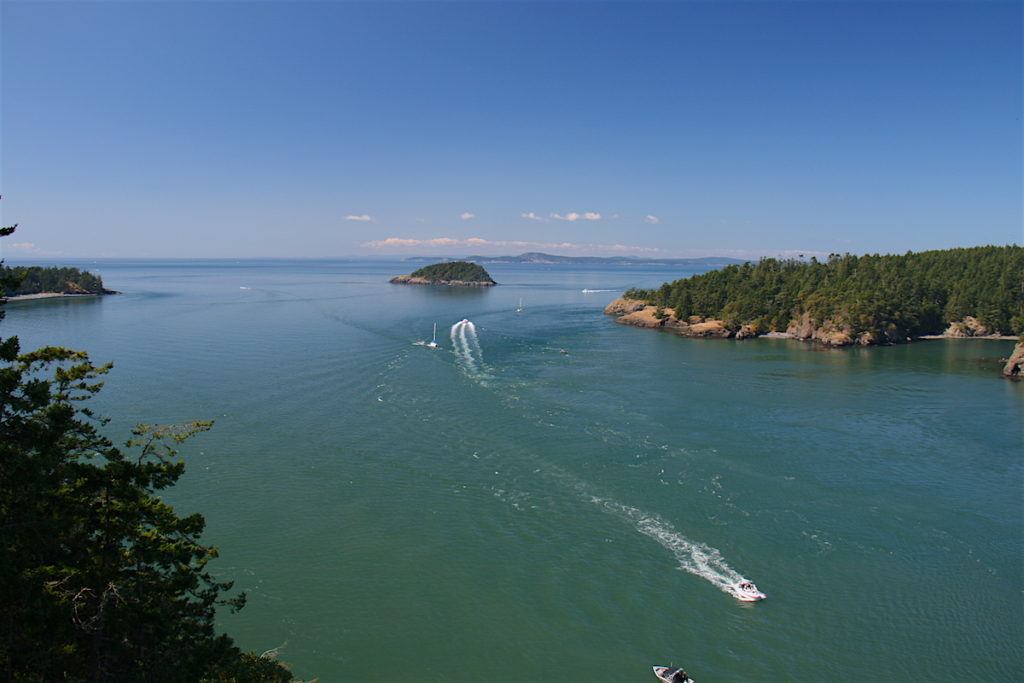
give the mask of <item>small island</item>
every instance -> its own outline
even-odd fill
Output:
[[[483,267],[477,264],[464,261],[452,261],[425,266],[408,275],[394,277],[389,281],[393,284],[435,285],[470,287],[489,287],[497,284]]]
[[[61,297],[84,296],[99,296],[119,293],[105,288],[101,276],[72,267],[42,266],[18,267],[0,266],[0,281],[17,282],[16,286],[1,294],[8,300],[15,301]]]

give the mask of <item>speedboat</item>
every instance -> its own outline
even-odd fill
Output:
[[[671,667],[654,666],[653,670],[656,677],[665,683],[696,683],[682,668]]]
[[[732,587],[732,593],[738,600],[746,602],[755,602],[763,600],[767,597],[763,592],[759,591],[755,584],[750,581],[744,580],[736,583]]]

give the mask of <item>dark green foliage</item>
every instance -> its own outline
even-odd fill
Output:
[[[22,354],[17,337],[0,339],[0,677],[8,681],[291,681],[289,670],[269,659],[240,651],[228,636],[215,633],[215,609],[219,604],[236,610],[244,606],[244,595],[226,598],[232,582],[216,580],[206,567],[218,552],[199,541],[206,522],[200,514],[181,516],[159,496],[184,473],[184,463],[173,448],[194,433],[210,429],[211,422],[195,422],[178,426],[138,426],[123,450],[98,432],[103,423],[85,403],[100,389],[110,366],[94,366],[86,354],[52,346]],[[11,270],[0,271],[0,287],[6,287]]]
[[[454,261],[443,263],[435,264],[421,268],[411,274],[412,277],[422,278],[433,281],[495,282],[483,267],[477,264],[464,261]]]
[[[949,323],[973,315],[991,330],[1006,333],[1024,333],[1024,246],[989,246],[893,255],[831,255],[826,262],[769,259],[733,266],[669,283],[656,290],[630,290],[625,296],[672,308],[680,320],[692,315],[721,319],[734,329],[747,322],[765,331],[784,331],[791,322],[806,313],[816,326],[828,321],[851,327],[853,333],[872,332],[882,338],[897,340],[925,334],[941,333]]]
[[[83,293],[98,294],[104,291],[102,279],[97,275],[71,267],[12,267],[0,266],[0,279],[9,277],[19,279],[21,283],[5,293],[10,296],[48,292],[67,293]]]

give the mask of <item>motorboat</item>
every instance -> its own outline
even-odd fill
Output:
[[[738,600],[746,602],[757,602],[765,599],[767,596],[757,588],[755,584],[750,581],[744,580],[736,583],[732,587],[732,593]]]
[[[665,683],[696,683],[683,669],[675,667],[653,666],[653,670],[656,677]]]

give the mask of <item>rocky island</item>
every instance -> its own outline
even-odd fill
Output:
[[[434,285],[471,287],[484,287],[493,286],[497,284],[483,267],[477,264],[464,261],[453,261],[430,265],[419,269],[408,275],[396,276],[389,281],[393,284]]]
[[[794,338],[833,346],[891,344],[922,338],[982,338],[1013,339],[1024,331],[1024,246],[955,249],[896,255],[831,255],[826,262],[766,259],[754,264],[736,265],[664,284],[657,290],[630,290],[604,309],[620,323],[639,327],[671,330],[683,336],[743,339],[758,336]]]

